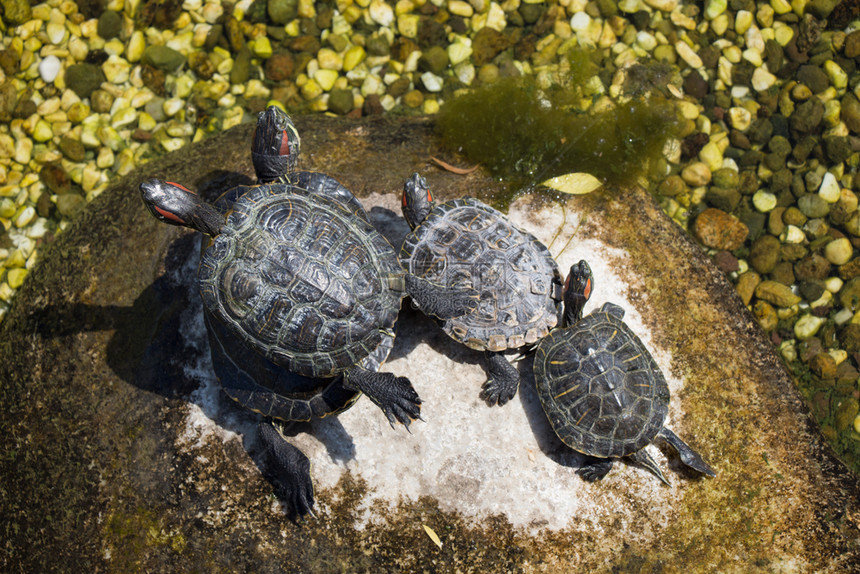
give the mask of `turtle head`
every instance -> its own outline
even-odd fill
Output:
[[[168,224],[189,227],[214,237],[220,233],[224,223],[224,217],[194,193],[181,185],[156,179],[151,179],[139,185],[143,201],[150,213],[159,220]]]
[[[582,260],[571,266],[570,271],[564,285],[564,312],[562,324],[565,327],[570,326],[581,320],[584,307],[591,295],[593,286],[593,275],[589,266],[585,260]]]
[[[255,132],[252,144],[252,160],[258,180],[262,183],[269,183],[296,170],[300,145],[300,139],[297,129],[288,115],[282,110],[275,106],[270,106],[264,111],[259,113]]]
[[[402,211],[405,218],[411,229],[415,229],[427,216],[434,206],[435,202],[425,179],[415,172],[410,179],[404,184],[404,188],[402,202]]]

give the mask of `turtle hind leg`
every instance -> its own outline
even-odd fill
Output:
[[[382,410],[393,429],[396,421],[405,425],[408,431],[410,423],[414,420],[420,418],[420,410],[421,400],[407,377],[398,377],[390,373],[369,371],[358,364],[344,375],[344,388],[361,391],[369,397]]]
[[[575,472],[587,482],[594,482],[602,479],[611,469],[613,465],[613,460],[594,457],[588,457],[588,460]]]
[[[715,477],[716,473],[701,457],[701,456],[690,447],[672,431],[664,426],[658,434],[678,452],[682,463],[691,468],[710,477]]]
[[[300,517],[310,514],[313,518],[314,492],[313,485],[310,473],[310,461],[298,448],[288,442],[280,430],[272,422],[264,421],[259,424],[258,430],[264,446],[264,456],[267,469],[271,475],[272,480],[283,497],[287,499],[293,512]]]
[[[502,406],[516,395],[519,383],[519,371],[507,361],[502,353],[488,351],[487,354],[489,377],[482,387],[480,398],[486,401],[490,406],[497,405]]]
[[[654,474],[665,484],[670,485],[656,461],[650,456],[644,448],[627,456],[631,459],[652,472]]]
[[[426,314],[436,317],[441,320],[452,319],[463,315],[476,308],[480,299],[480,295],[476,290],[468,288],[447,288],[411,274],[406,274],[405,281],[407,292],[420,309]]]

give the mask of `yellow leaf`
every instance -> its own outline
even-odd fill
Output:
[[[440,539],[433,529],[426,525],[422,525],[425,531],[431,540],[441,549],[442,547],[442,543]]]
[[[580,195],[589,193],[597,189],[602,186],[602,182],[589,173],[580,172],[558,176],[542,182],[542,185],[566,194]]]

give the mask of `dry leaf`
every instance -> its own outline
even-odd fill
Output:
[[[441,549],[442,547],[442,543],[440,539],[433,529],[426,525],[422,525],[425,531],[432,541]]]
[[[541,183],[541,185],[554,189],[563,193],[578,195],[587,194],[597,189],[602,186],[602,182],[592,175],[583,172],[572,173],[552,178]]]

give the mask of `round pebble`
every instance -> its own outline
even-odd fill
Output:
[[[49,55],[40,61],[38,68],[41,79],[47,83],[53,83],[58,75],[61,68],[61,61],[54,55]]]

